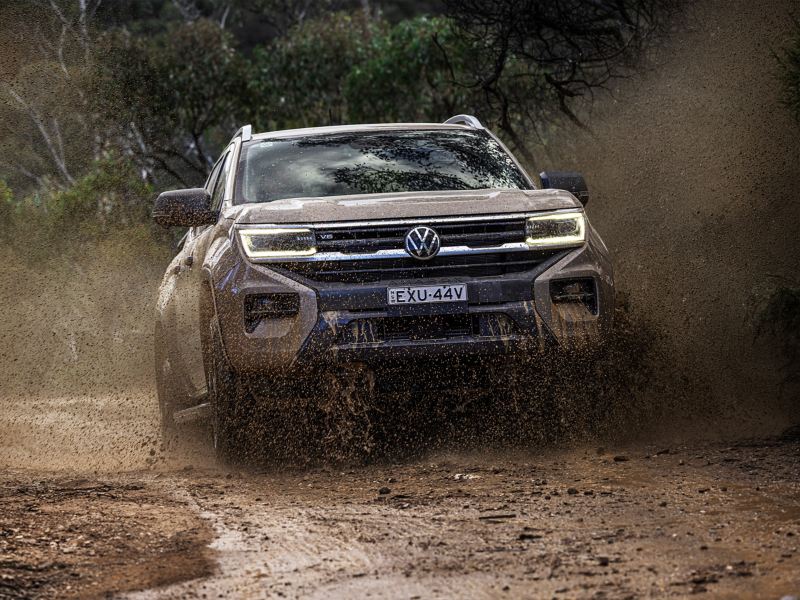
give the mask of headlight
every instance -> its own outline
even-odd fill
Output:
[[[526,224],[526,243],[532,247],[576,246],[585,242],[585,215],[581,212],[562,212],[560,213],[551,213],[534,216],[527,219]]]
[[[245,252],[249,258],[270,258],[311,256],[316,253],[315,236],[313,230],[302,228],[254,228],[252,229],[239,229],[239,235]]]

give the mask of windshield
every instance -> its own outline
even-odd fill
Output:
[[[486,131],[435,130],[414,130],[410,131],[354,132],[255,141],[244,148],[238,202],[270,202],[278,199],[406,192],[505,188],[528,189],[532,188],[512,159]]]

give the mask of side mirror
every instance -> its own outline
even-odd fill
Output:
[[[155,222],[164,227],[172,227],[176,226],[191,227],[214,224],[218,217],[217,213],[211,209],[211,195],[203,188],[193,188],[180,190],[168,191],[160,194],[155,201],[152,215]]]
[[[589,197],[588,187],[582,175],[576,172],[551,171],[540,173],[542,187],[546,189],[559,189],[567,191],[573,194],[584,206],[588,203]]]

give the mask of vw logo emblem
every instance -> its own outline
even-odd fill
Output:
[[[405,241],[405,249],[408,254],[417,259],[422,260],[429,260],[436,256],[440,250],[441,244],[438,233],[433,229],[426,226],[420,226],[412,229],[406,234]]]

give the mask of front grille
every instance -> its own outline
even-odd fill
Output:
[[[365,344],[398,341],[431,341],[465,337],[485,338],[506,336],[519,333],[517,326],[507,315],[500,313],[481,313],[477,314],[465,314],[403,317],[380,317],[353,320],[340,331],[338,343],[343,344]]]
[[[558,250],[533,250],[518,252],[499,252],[480,254],[470,254],[451,256],[438,256],[428,261],[420,261],[411,257],[361,260],[357,259],[322,261],[303,261],[275,264],[273,268],[304,277],[314,281],[327,282],[364,283],[405,279],[418,279],[465,276],[470,277],[484,277],[499,276],[530,271],[562,251]]]
[[[349,254],[371,252],[382,250],[403,250],[405,236],[413,226],[409,224],[378,225],[356,226],[344,228],[324,227],[315,229],[317,250],[321,252],[338,252]],[[507,243],[519,243],[525,241],[525,217],[481,221],[458,221],[429,224],[439,234],[442,246],[466,246],[472,248],[481,248],[501,245]],[[423,220],[419,224],[426,225]]]

